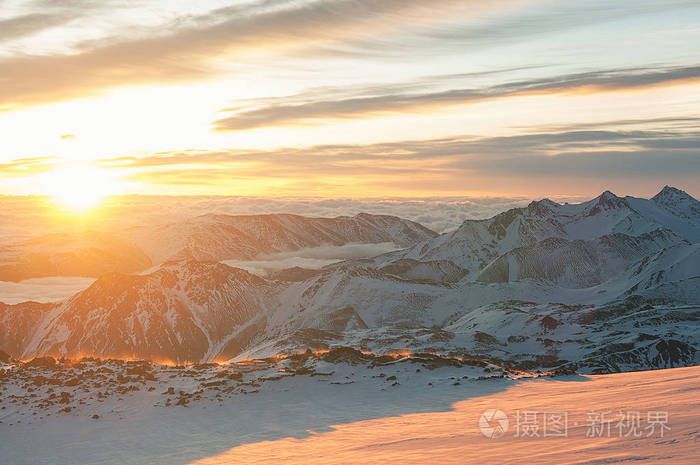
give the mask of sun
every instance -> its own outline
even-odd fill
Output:
[[[105,170],[86,165],[72,165],[59,168],[43,175],[41,181],[45,192],[56,202],[66,209],[79,212],[88,210],[97,206],[105,196],[119,193],[119,185],[111,174]]]

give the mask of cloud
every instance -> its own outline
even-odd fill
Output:
[[[571,123],[564,125],[541,126],[541,130],[546,131],[558,131],[589,130],[603,127],[608,128],[615,128],[637,126],[648,126],[653,124],[657,128],[667,128],[679,131],[690,129],[696,129],[700,122],[700,118],[691,116],[673,116],[671,117],[650,118],[642,119],[628,119],[590,122],[586,123]]]
[[[376,244],[348,244],[341,246],[334,246],[330,245],[303,249],[297,251],[262,256],[257,260],[251,261],[229,260],[221,262],[231,266],[241,268],[258,275],[264,276],[273,272],[294,267],[299,267],[311,269],[319,269],[330,264],[345,260],[368,258],[401,249],[392,243],[380,243]]]
[[[427,160],[468,160],[484,159],[486,164],[491,160],[515,158],[534,155],[550,158],[575,151],[579,153],[589,152],[593,153],[612,148],[622,151],[638,153],[664,149],[692,155],[697,152],[700,133],[700,119],[696,119],[695,131],[651,130],[634,130],[578,129],[495,137],[481,137],[467,136],[439,139],[393,142],[363,145],[342,144],[313,146],[301,148],[282,148],[274,150],[244,150],[161,153],[143,157],[120,157],[101,161],[104,165],[125,168],[169,168],[162,173],[176,173],[179,165],[188,168],[195,178],[201,178],[207,166],[220,170],[222,177],[227,173],[237,173],[240,178],[257,175],[278,176],[301,174],[332,174],[336,173],[355,174],[376,169],[379,174],[404,174],[412,172],[417,168],[411,162],[424,165]]]
[[[31,36],[49,29],[68,24],[88,14],[104,10],[114,3],[114,0],[33,0],[23,5],[25,11],[21,14],[0,20],[0,43],[7,42]]]
[[[354,216],[363,212],[380,215],[391,215],[416,221],[437,232],[442,232],[456,227],[465,219],[487,218],[515,206],[525,206],[532,199],[520,197],[470,197],[394,198],[390,197],[353,199],[346,196],[334,198],[308,197],[210,196],[154,196],[130,195],[107,198],[99,215],[90,222],[57,222],[54,210],[45,198],[30,196],[0,196],[0,246],[24,241],[41,235],[57,233],[69,234],[78,233],[85,229],[112,232],[122,231],[129,228],[167,224],[210,213],[216,214],[245,215],[287,213],[310,217]],[[308,255],[304,258],[315,259],[319,256]]]
[[[14,304],[29,301],[34,301],[43,303],[63,300],[89,287],[95,280],[91,278],[69,277],[53,277],[49,278],[35,278],[17,282],[8,282],[0,281],[0,302],[8,304]]]
[[[17,39],[32,35],[40,31],[64,24],[72,20],[72,16],[61,13],[57,14],[37,13],[28,14],[0,20],[0,43]]]
[[[542,0],[502,0],[487,2],[472,0],[436,0],[428,4],[419,0],[260,0],[232,5],[196,15],[181,14],[172,21],[154,26],[121,25],[122,31],[74,45],[70,53],[49,55],[41,54],[18,55],[0,59],[0,110],[10,110],[30,105],[96,95],[112,88],[136,85],[158,85],[215,79],[224,76],[241,75],[240,68],[251,62],[256,66],[269,66],[275,60],[265,59],[282,53],[289,60],[309,60],[332,57],[348,57],[385,60],[395,57],[403,63],[424,63],[424,58],[464,51],[468,47],[481,51],[505,40],[522,42],[522,38],[653,13],[692,7],[693,1],[677,0],[672,2],[628,1],[621,6],[598,1],[594,7],[574,3],[554,5]],[[124,8],[120,3],[109,1],[73,0],[65,1],[31,1],[29,11],[0,27],[0,41],[5,30],[8,37],[26,35],[83,15],[86,10],[106,9],[103,17],[109,15],[109,9]],[[97,17],[86,15],[88,27],[101,24]],[[370,105],[374,102],[348,102],[345,106]],[[471,97],[449,94],[449,90],[443,99]],[[248,124],[258,124],[254,114],[249,114]],[[320,101],[315,111],[329,112]],[[136,5],[133,9],[135,17],[144,6]],[[394,94],[377,96],[389,99]]]
[[[83,44],[76,53],[46,56],[20,56],[0,60],[0,108],[12,109],[19,106],[87,96],[113,87],[207,79],[220,75],[221,71],[217,66],[217,57],[230,54],[242,55],[252,51],[269,53],[278,50],[286,50],[304,45],[337,42],[352,36],[367,35],[402,27],[409,23],[420,24],[448,17],[450,9],[459,8],[465,12],[467,5],[478,6],[477,1],[435,0],[429,7],[419,0],[319,0],[302,2],[264,0],[241,7],[223,8],[208,14],[181,19],[168,26],[149,31],[142,31],[137,39],[110,38]]]
[[[0,177],[13,178],[25,178],[37,174],[48,171],[54,168],[57,160],[55,157],[32,157],[13,160],[4,163],[0,163]]]
[[[375,114],[394,113],[475,103],[504,98],[530,95],[581,92],[599,92],[626,91],[660,85],[668,85],[700,79],[700,66],[663,69],[638,69],[599,71],[512,82],[479,89],[466,88],[415,93],[406,93],[404,88],[387,87],[356,90],[361,96],[346,98],[341,94],[340,98],[320,100],[314,99],[315,91],[272,101],[266,99],[261,106],[236,111],[233,115],[217,120],[213,124],[214,128],[220,131],[243,130],[274,126],[300,124],[314,120],[333,118],[364,118]]]
[[[621,0],[614,2],[603,0],[590,0],[586,2],[567,2],[533,1],[512,4],[513,8],[502,8],[497,15],[488,14],[480,16],[478,21],[452,21],[435,28],[408,31],[388,37],[357,38],[340,44],[318,46],[312,52],[320,55],[335,56],[343,54],[350,57],[380,57],[386,60],[406,60],[408,56],[417,59],[432,59],[438,54],[452,54],[466,50],[478,52],[494,47],[516,44],[537,40],[547,36],[567,44],[571,38],[561,36],[572,31],[574,36],[581,29],[593,30],[607,23],[621,22],[623,28],[632,20],[642,20],[646,17],[652,17],[656,22],[660,16],[676,10],[679,15],[687,15],[690,8],[698,7],[696,0],[671,0],[664,2],[652,0]],[[664,39],[654,37],[655,41]]]
[[[362,145],[328,145],[260,151],[233,150],[229,151],[164,153],[141,157],[124,157],[101,161],[106,166],[120,167],[131,180],[150,184],[202,186],[213,188],[235,185],[242,192],[260,192],[262,188],[277,195],[346,195],[380,196],[388,192],[398,195],[453,195],[457,193],[503,193],[519,195],[542,191],[542,179],[549,179],[559,192],[572,195],[596,194],[592,188],[583,189],[587,181],[596,186],[603,182],[630,182],[655,178],[692,190],[700,188],[700,119],[685,118],[679,127],[673,121],[659,122],[652,119],[646,126],[639,120],[633,124],[641,128],[625,128],[625,122],[619,122],[619,127],[562,128],[552,131],[496,137],[478,137],[470,136]]]
[[[598,178],[641,177],[667,179],[682,176],[700,176],[700,146],[696,145],[692,150],[675,151],[671,150],[604,151],[573,152],[550,156],[523,155],[496,160],[486,158],[469,160],[452,164],[454,168],[469,168],[483,175],[515,177],[522,176],[533,178],[549,178],[553,176],[569,176],[575,173],[577,176]]]

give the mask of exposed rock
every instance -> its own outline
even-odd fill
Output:
[[[340,347],[332,349],[328,352],[322,355],[322,360],[332,363],[346,363],[352,365],[367,361],[371,358],[360,351],[350,347]]]

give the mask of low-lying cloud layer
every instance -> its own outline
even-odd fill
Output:
[[[273,198],[220,196],[119,196],[106,199],[104,209],[93,219],[88,217],[82,222],[57,222],[47,198],[0,196],[0,230],[3,240],[0,246],[37,236],[52,233],[70,233],[78,228],[86,228],[90,230],[119,231],[125,228],[171,223],[210,213],[234,215],[246,215],[280,213],[288,213],[311,217],[353,216],[363,212],[372,214],[391,215],[419,222],[434,231],[441,232],[455,228],[466,219],[484,219],[513,207],[526,205],[532,199],[522,198],[469,198],[465,197],[445,198],[406,198],[370,199],[281,197]]]
[[[263,276],[281,270],[296,267],[311,269],[319,269],[330,264],[345,260],[368,258],[399,249],[394,243],[361,244],[351,244],[340,246],[334,246],[330,245],[303,249],[296,251],[265,256],[260,256],[258,260],[251,261],[227,260],[222,262],[233,267],[241,268],[258,275]]]
[[[95,281],[93,278],[71,277],[51,277],[47,278],[35,278],[17,282],[8,282],[0,281],[0,302],[8,304],[14,304],[29,301],[33,301],[43,303],[60,301],[69,297],[78,292],[87,288]]]

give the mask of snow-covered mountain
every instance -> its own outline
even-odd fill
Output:
[[[421,261],[432,260],[451,260],[457,265],[470,271],[472,277],[499,256],[516,248],[532,246],[548,238],[560,238],[570,240],[592,240],[600,237],[619,233],[635,237],[658,230],[668,230],[683,239],[693,242],[700,242],[700,203],[685,192],[667,187],[651,200],[628,197],[621,198],[608,191],[593,200],[578,204],[559,204],[547,199],[531,203],[527,207],[512,209],[486,220],[467,220],[457,230],[384,257],[387,262],[400,258],[409,258]]]
[[[24,302],[16,305],[8,305],[0,302],[0,340],[2,344],[2,350],[16,357],[20,356],[28,346],[37,333],[39,325],[59,304],[43,304],[35,302]]]
[[[208,214],[185,221],[152,228],[146,227],[130,229],[124,235],[147,253],[156,264],[171,259],[190,259],[210,261],[218,261],[232,259],[249,260],[261,255],[266,255],[325,245],[344,245],[350,243],[377,243],[392,242],[404,248],[438,235],[434,232],[417,223],[392,216],[361,214],[351,217],[344,216],[333,218],[311,218],[288,214],[237,216]]]
[[[222,353],[235,353],[257,335],[259,324],[263,327],[269,303],[270,283],[243,270],[216,263],[183,261],[167,263],[149,275],[106,274],[87,289],[55,307],[36,322],[34,335],[24,347],[22,355],[46,354],[76,356],[82,354],[117,357],[163,359],[182,361],[210,359]]]
[[[669,230],[660,229],[637,236],[616,233],[589,240],[572,240],[555,237],[545,239],[533,245],[517,248],[503,254],[484,268],[477,277],[477,281],[490,282],[505,282],[532,279],[552,283],[562,287],[583,288],[591,287],[602,283],[622,272],[633,262],[645,256],[675,244],[681,243],[690,244]]]
[[[434,232],[414,222],[391,216],[360,214],[353,217],[311,218],[287,214],[235,216],[209,214],[179,222],[150,227],[134,227],[110,233],[94,231],[77,234],[49,234],[21,242],[0,246],[0,281],[19,281],[31,278],[66,276],[97,277],[109,272],[138,273],[172,259],[189,259],[205,261],[248,260],[264,255],[322,246],[341,246],[354,243],[369,244],[393,243],[402,248],[438,236]]]
[[[438,236],[416,224],[391,217],[358,216],[329,219],[311,219],[287,215],[251,217],[208,216],[163,228],[159,244],[139,244],[157,260],[170,252],[177,257],[145,275],[107,273],[85,291],[60,304],[36,307],[27,322],[19,322],[20,305],[0,307],[0,318],[16,331],[6,330],[0,348],[25,358],[43,354],[70,355],[127,356],[181,361],[265,357],[280,353],[345,345],[376,352],[398,349],[480,356],[511,367],[565,367],[595,372],[696,364],[700,308],[700,219],[698,201],[681,191],[668,187],[652,199],[622,198],[608,192],[586,203],[561,205],[546,199],[484,220],[466,220],[458,230]],[[331,264],[319,270],[293,268],[262,277],[216,262],[233,254],[244,257],[319,244],[388,240],[403,244],[408,248],[372,258]]]
[[[700,223],[700,203],[690,195],[683,191],[669,186],[665,186],[665,188],[650,200],[662,208],[670,212],[675,216],[687,220],[696,225]]]
[[[618,283],[622,282],[631,287],[626,289],[625,294],[630,295],[636,294],[659,300],[669,300],[690,303],[700,302],[700,243],[690,244],[679,243],[643,258],[633,265],[617,279],[611,281],[611,287]]]

